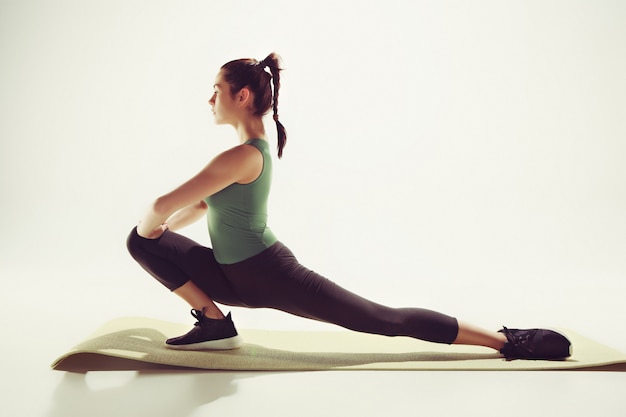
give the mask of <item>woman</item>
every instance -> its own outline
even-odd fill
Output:
[[[282,156],[286,140],[286,132],[278,117],[278,103],[281,69],[278,55],[272,53],[263,60],[245,59],[234,60],[222,66],[215,79],[214,92],[209,101],[216,124],[230,124],[238,135],[239,145],[220,154],[195,176],[172,191],[156,199],[136,228],[131,231],[127,241],[129,251],[145,270],[189,304],[197,323],[187,334],[165,341],[168,348],[188,350],[234,349],[242,344],[229,313],[226,317],[215,303],[256,308],[273,308],[304,317],[331,323],[357,331],[392,336],[407,336],[438,343],[478,345],[490,347],[500,352],[508,359],[562,359],[570,356],[570,342],[562,334],[542,329],[518,330],[504,328],[498,332],[485,331],[438,312],[417,308],[392,308],[372,302],[350,292],[299,264],[290,250],[281,243],[267,226],[267,202],[271,183],[272,161],[262,118],[271,108],[278,133],[278,157]],[[174,232],[206,215],[213,248],[207,248]]]

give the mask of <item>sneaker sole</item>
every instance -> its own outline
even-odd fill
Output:
[[[243,342],[243,338],[239,335],[233,337],[222,339],[202,342],[190,344],[180,345],[165,344],[166,348],[177,350],[187,350],[191,351],[198,350],[231,350],[236,349],[242,346]]]

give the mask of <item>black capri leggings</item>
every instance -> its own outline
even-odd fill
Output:
[[[175,232],[167,231],[158,239],[147,239],[139,236],[135,227],[127,238],[127,247],[133,258],[150,274],[172,291],[191,280],[213,300],[224,305],[258,308],[272,308],[310,319],[331,323],[356,331],[391,336],[406,336],[438,343],[452,344],[458,335],[458,324],[455,318],[430,310],[418,308],[393,308],[375,303],[348,291],[329,280],[301,265],[291,251],[279,241],[255,256],[234,264],[218,264],[211,249],[203,246]]]

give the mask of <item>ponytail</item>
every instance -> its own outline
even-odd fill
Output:
[[[224,70],[224,78],[230,86],[231,94],[235,94],[243,88],[248,87],[254,94],[254,114],[258,116],[264,116],[272,107],[273,111],[273,119],[277,127],[278,139],[278,158],[282,157],[283,149],[286,143],[287,135],[285,128],[279,120],[278,109],[278,101],[280,85],[280,57],[275,53],[271,53],[266,58],[261,61],[249,58],[238,59],[227,63],[222,66],[222,70]],[[264,71],[267,66],[270,72]],[[273,93],[272,88],[271,84],[273,84]]]
[[[272,102],[273,114],[273,120],[275,121],[277,129],[278,145],[278,157],[282,158],[283,149],[286,144],[287,138],[286,130],[282,123],[279,121],[278,108],[278,101],[280,85],[280,72],[283,68],[280,68],[280,58],[276,53],[272,53],[259,63],[263,68],[268,67],[272,76],[273,90],[273,98]]]

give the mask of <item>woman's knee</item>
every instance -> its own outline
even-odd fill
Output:
[[[130,232],[126,240],[126,244],[128,252],[135,258],[138,252],[143,246],[145,239],[138,235],[137,231],[137,227],[134,227]]]

